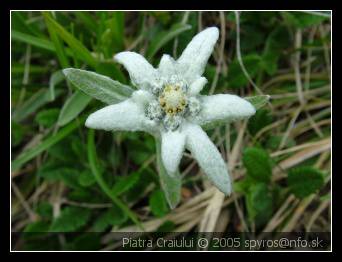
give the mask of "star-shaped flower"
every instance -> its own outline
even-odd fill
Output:
[[[161,141],[161,158],[167,172],[171,177],[176,173],[185,148],[189,150],[213,184],[225,194],[231,194],[231,183],[226,165],[220,153],[202,128],[203,126],[214,125],[220,122],[228,122],[249,117],[255,113],[255,109],[251,103],[235,95],[221,94],[207,96],[199,94],[208,81],[202,76],[207,62],[212,52],[219,35],[217,27],[210,27],[196,35],[188,45],[180,57],[176,61],[168,55],[163,55],[159,64],[158,68],[154,68],[144,57],[137,53],[131,52],[122,52],[115,55],[114,59],[125,67],[129,73],[132,83],[139,89],[133,92],[132,96],[123,102],[107,106],[90,115],[86,122],[86,127],[111,131],[125,130],[130,131],[146,131]]]

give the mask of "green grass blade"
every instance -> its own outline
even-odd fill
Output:
[[[62,68],[70,67],[70,65],[67,56],[66,56],[64,47],[62,42],[59,38],[58,34],[55,31],[51,22],[46,18],[49,17],[52,19],[51,15],[48,13],[44,13],[44,17],[47,28],[51,39],[54,44],[56,52],[56,54],[59,60],[60,64]]]
[[[97,32],[98,28],[98,24],[96,20],[90,14],[86,12],[76,12],[74,13],[78,20],[82,21],[85,26],[91,31],[95,33]]]
[[[51,102],[50,92],[48,89],[44,88],[45,89],[41,89],[38,91],[27,100],[18,108],[14,111],[11,117],[12,121],[19,122],[23,120],[31,114],[38,110],[41,107],[45,104],[49,102]],[[60,89],[57,93],[56,91],[56,96],[60,95],[62,91]]]
[[[120,50],[124,48],[124,38],[125,40],[124,33],[124,12],[113,12],[111,21],[110,26],[113,33],[113,41],[115,45],[115,49],[118,50]]]
[[[27,21],[27,17],[24,16],[25,12],[17,11],[12,11],[11,14],[11,28],[15,30],[19,31],[32,35],[39,36],[37,37],[42,36],[42,31],[40,30],[39,29],[37,25],[30,23],[32,24],[29,24],[25,21]]]
[[[33,46],[41,48],[49,51],[56,52],[56,50],[52,42],[48,40],[33,36],[28,34],[13,30],[11,30],[11,36],[12,40],[15,40],[29,44]]]
[[[82,121],[75,121],[71,123],[62,129],[58,131],[55,135],[51,136],[45,140],[41,143],[31,149],[25,151],[21,154],[12,162],[11,166],[12,172],[19,169],[22,165],[29,161],[40,154],[44,151],[57,143],[72,132],[73,131],[82,123],[83,123],[83,119]]]
[[[30,34],[25,33],[14,30],[11,30],[11,39],[17,41],[29,44],[35,47],[41,48],[45,50],[50,51],[54,53],[56,53],[56,49],[53,43],[50,41],[49,40],[30,35]],[[65,48],[66,52],[65,50],[66,55],[71,56],[72,56],[71,50],[69,48]]]
[[[43,12],[43,14],[46,20],[50,25],[52,29],[53,30],[67,43],[77,57],[92,67],[95,68],[97,63],[95,59],[87,48],[78,40],[58,23],[45,12]]]

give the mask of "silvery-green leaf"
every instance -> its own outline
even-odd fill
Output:
[[[267,104],[268,100],[269,102],[270,96],[268,95],[261,95],[257,96],[243,98],[248,101],[254,106],[256,110],[262,107]]]
[[[68,80],[74,85],[88,95],[105,103],[110,104],[114,104],[124,100],[131,96],[134,90],[128,86],[124,85],[119,82],[113,80],[108,77],[89,71],[71,68],[63,69],[63,72]]]
[[[77,91],[69,97],[61,109],[57,124],[60,126],[62,126],[68,123],[77,117],[85,108],[89,103],[91,101],[91,97],[79,91]]]
[[[157,139],[156,138],[157,158],[157,163],[159,174],[161,185],[162,188],[165,194],[166,199],[169,205],[172,209],[176,207],[180,200],[181,192],[181,177],[178,171],[176,173],[171,175],[167,173],[167,172],[163,164],[162,158],[161,155],[161,142]]]

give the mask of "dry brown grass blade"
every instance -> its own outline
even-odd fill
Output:
[[[330,138],[325,140],[324,139],[324,143],[317,145],[315,145],[300,151],[288,158],[280,162],[278,166],[274,168],[273,174],[277,174],[283,170],[290,168],[314,156],[318,154],[326,151],[331,149],[331,142]],[[275,179],[279,179],[276,176]]]
[[[217,189],[215,189],[215,192],[204,214],[199,227],[199,232],[212,232],[216,225],[222,206],[224,199],[224,194]],[[229,161],[230,169],[233,170],[236,164],[243,142],[243,136],[246,129],[247,123],[248,122],[244,121],[239,130],[237,139],[232,150]],[[233,180],[233,176],[231,175],[231,176]]]
[[[323,211],[327,208],[330,207],[331,202],[330,199],[329,199],[322,202],[311,216],[311,217],[307,224],[306,229],[307,232],[311,232],[311,229],[315,222]]]

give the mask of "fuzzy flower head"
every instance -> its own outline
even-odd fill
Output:
[[[190,151],[210,180],[225,194],[231,194],[231,184],[226,165],[220,153],[204,131],[202,126],[214,125],[221,122],[228,122],[249,117],[255,113],[255,108],[247,101],[235,95],[222,94],[207,96],[199,94],[208,81],[202,76],[207,62],[212,52],[219,35],[219,31],[215,26],[206,29],[195,36],[177,60],[167,55],[163,55],[159,64],[158,68],[154,68],[142,55],[132,52],[122,52],[115,55],[114,59],[125,67],[129,73],[132,83],[137,89],[130,98],[120,103],[108,106],[90,115],[86,122],[86,126],[90,128],[109,130],[144,131],[149,133],[161,140],[161,155],[164,166],[171,177],[176,173],[185,148]]]

